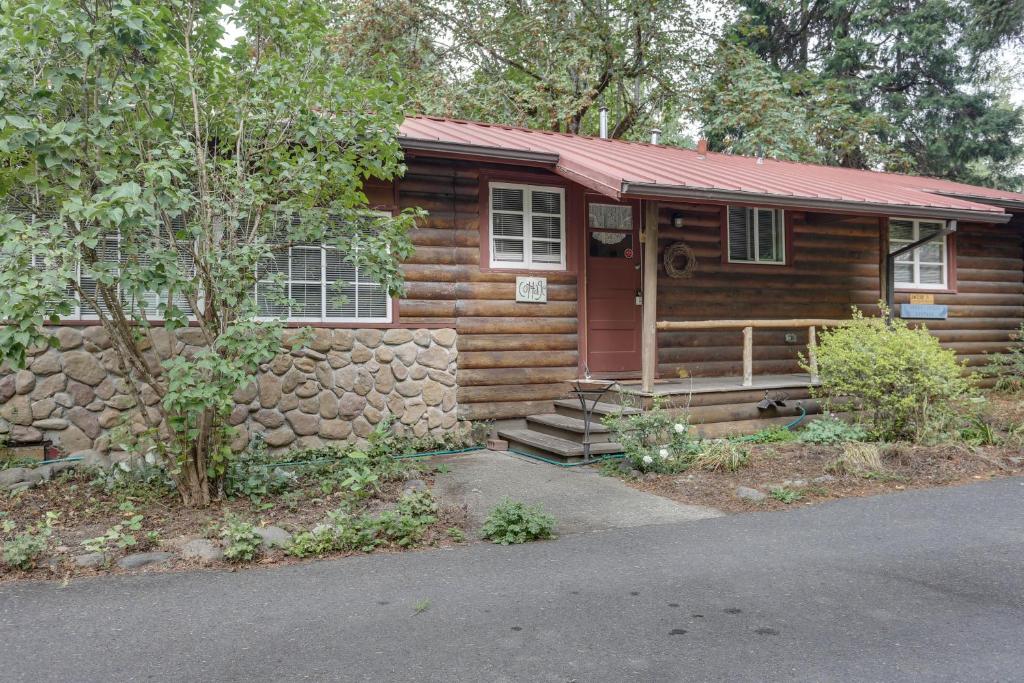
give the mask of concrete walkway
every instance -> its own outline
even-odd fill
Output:
[[[505,497],[531,504],[539,504],[558,521],[556,533],[564,534],[695,520],[721,516],[721,512],[712,508],[682,504],[651,494],[631,489],[617,478],[601,476],[594,467],[561,467],[536,461],[509,452],[480,451],[436,459],[435,464],[445,463],[451,471],[438,475],[435,489],[444,504],[467,504],[473,526],[479,528],[489,511]]]

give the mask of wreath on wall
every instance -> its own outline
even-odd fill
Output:
[[[688,245],[683,242],[675,242],[666,248],[663,255],[663,261],[666,273],[670,277],[676,279],[689,278],[693,276],[693,272],[696,265],[696,257],[693,251]]]

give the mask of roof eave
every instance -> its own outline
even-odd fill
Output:
[[[405,152],[422,153],[429,155],[446,156],[527,163],[546,166],[553,166],[559,161],[559,155],[555,153],[539,152],[535,151],[484,146],[475,144],[451,142],[438,140],[414,138],[403,136],[399,136],[399,142]]]
[[[990,223],[1007,223],[1013,216],[1004,212],[880,203],[798,197],[787,195],[663,185],[654,183],[639,183],[623,182],[621,194],[635,197],[716,201],[723,202],[755,203],[760,202],[775,206],[849,213],[865,213],[883,215],[904,215],[909,213],[916,217],[985,222]]]
[[[1016,200],[1005,198],[995,198],[987,196],[976,195],[965,193],[959,193],[947,192],[936,190],[925,190],[937,195],[995,206],[1017,212],[1024,212],[1024,200]]]

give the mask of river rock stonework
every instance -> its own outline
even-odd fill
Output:
[[[357,441],[369,436],[376,425],[390,416],[397,431],[419,436],[443,432],[457,426],[457,335],[454,329],[317,329],[308,347],[278,356],[262,367],[254,383],[235,390],[235,407],[228,421],[239,430],[232,446],[240,451],[259,433],[271,449],[314,446],[333,441]],[[30,356],[27,369],[16,371],[0,364],[0,441],[15,443],[49,439],[63,453],[91,449],[104,453],[120,450],[111,442],[113,429],[123,426],[142,432],[143,420],[140,412],[158,401],[153,391],[141,391],[142,406],[137,406],[128,389],[109,339],[100,326],[57,328],[58,348],[43,349]],[[151,346],[147,339],[146,360],[154,365],[174,351],[181,352],[198,341],[195,329],[185,328],[172,333],[156,327]]]

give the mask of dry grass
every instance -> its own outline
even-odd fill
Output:
[[[730,441],[723,440],[709,441],[693,459],[693,466],[699,469],[712,472],[717,471],[735,472],[749,462],[749,452],[742,447]]]
[[[847,474],[862,475],[883,472],[885,468],[882,462],[882,452],[878,444],[852,442],[843,444],[841,453],[826,465],[825,470],[830,473],[837,474]]]

